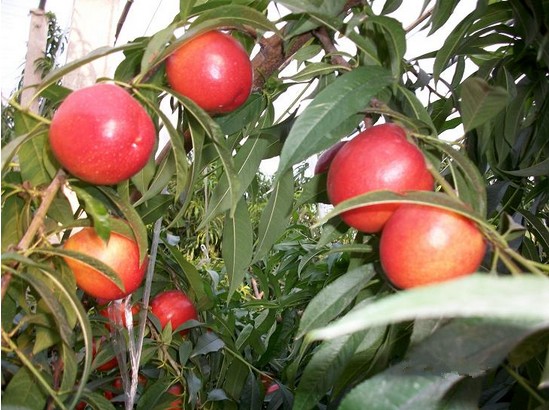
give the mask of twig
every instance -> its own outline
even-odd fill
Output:
[[[60,168],[56,175],[50,184],[42,194],[42,201],[35,214],[27,230],[15,248],[19,250],[26,250],[31,244],[36,234],[42,227],[48,210],[52,203],[58,191],[64,183],[66,178],[65,172]],[[7,271],[2,277],[1,284],[1,296],[4,297],[13,276]]]
[[[415,28],[429,17],[432,15],[433,9],[433,8],[430,9],[426,11],[426,12],[413,22],[407,27],[405,29],[406,34]]]
[[[322,26],[313,32],[315,36],[321,43],[323,47],[327,54],[330,54],[331,58],[332,64],[336,65],[340,65],[351,69],[351,66],[339,53],[328,33],[326,27]]]

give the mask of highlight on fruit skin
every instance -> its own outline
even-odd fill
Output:
[[[336,206],[343,201],[366,193],[385,190],[401,194],[409,191],[420,190],[434,190],[434,178],[428,169],[424,155],[418,147],[407,139],[404,129],[394,123],[386,123],[368,128],[349,141],[337,151],[328,169],[327,182],[327,192],[331,203]],[[384,225],[399,205],[393,203],[368,205],[347,211],[340,215],[344,222],[348,225],[366,233],[376,233],[381,231]]]
[[[405,289],[441,282],[460,277],[470,275],[479,269],[486,251],[486,242],[483,235],[475,223],[466,217],[455,212],[434,206],[415,204],[402,204],[394,213],[385,225],[381,234],[380,245],[380,261],[384,272],[389,281],[398,288]]]
[[[100,83],[74,91],[65,98],[53,116],[49,131],[49,142],[53,153],[63,168],[73,175],[89,183],[99,185],[111,185],[124,181],[136,174],[145,166],[152,155],[156,139],[156,131],[153,121],[139,102],[120,86],[108,83]]]
[[[138,245],[136,241],[116,232],[111,232],[110,237],[107,243],[99,237],[93,228],[87,227],[71,236],[63,245],[64,249],[78,252],[97,259],[109,266],[118,276],[124,286],[124,291],[119,288],[113,281],[93,267],[76,259],[64,256],[64,260],[74,274],[77,286],[90,296],[106,300],[115,300],[126,296],[135,291],[141,284],[145,275],[148,262],[148,257],[140,264],[140,255]]]
[[[173,90],[191,99],[199,106],[210,114],[225,114],[233,111],[245,103],[251,93],[253,80],[253,69],[247,52],[239,42],[228,34],[214,30],[198,35],[185,42],[173,53],[166,59],[166,74],[168,83]]]

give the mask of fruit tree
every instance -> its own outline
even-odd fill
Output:
[[[439,34],[463,1],[341,0],[219,1],[182,1],[170,25],[151,36],[104,48],[48,72],[34,89],[42,109],[37,113],[21,103],[19,89],[2,109],[2,405],[8,408],[49,409],[443,409],[541,409],[549,406],[549,138],[549,1],[477,0],[475,8],[445,34],[442,46],[424,54],[411,54],[416,33]],[[114,53],[122,58],[114,73],[87,88],[72,90],[62,83],[66,74]],[[277,158],[277,171],[266,176],[260,165]],[[405,27],[399,17],[414,12],[418,19]],[[316,171],[309,163],[318,156]]]

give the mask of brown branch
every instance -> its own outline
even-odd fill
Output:
[[[292,39],[285,50],[282,37],[274,36],[267,38],[260,38],[259,43],[260,49],[258,53],[252,60],[252,65],[254,73],[253,91],[261,90],[265,84],[266,80],[278,70],[282,69],[287,64],[292,56],[307,42],[312,38],[312,33],[304,33]]]
[[[432,8],[428,10],[422,15],[408,26],[405,28],[405,32],[408,33],[415,28],[429,17],[430,17],[433,11],[433,8]]]
[[[328,33],[327,29],[323,26],[314,31],[315,37],[320,41],[323,47],[327,54],[330,54],[332,64],[337,65],[343,66],[351,70],[351,66],[339,53]]]
[[[35,214],[27,230],[15,248],[19,250],[26,250],[31,244],[36,234],[42,227],[48,210],[58,191],[65,182],[66,174],[61,168],[56,175],[50,184],[42,194],[42,201]],[[12,276],[8,271],[2,276],[1,283],[1,296],[4,297],[11,281]]]

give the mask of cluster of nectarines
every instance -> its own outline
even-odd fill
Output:
[[[398,288],[408,288],[442,281],[473,273],[479,268],[486,248],[483,236],[475,224],[467,218],[453,211],[431,205],[407,203],[383,202],[353,208],[342,213],[341,218],[348,225],[366,233],[381,233],[380,244],[380,261],[386,276]],[[405,130],[396,124],[388,123],[368,128],[349,141],[339,143],[320,157],[317,172],[327,171],[327,193],[332,204],[336,205],[348,199],[374,191],[391,191],[399,194],[419,190],[434,190],[434,180],[421,150],[407,138]]]

